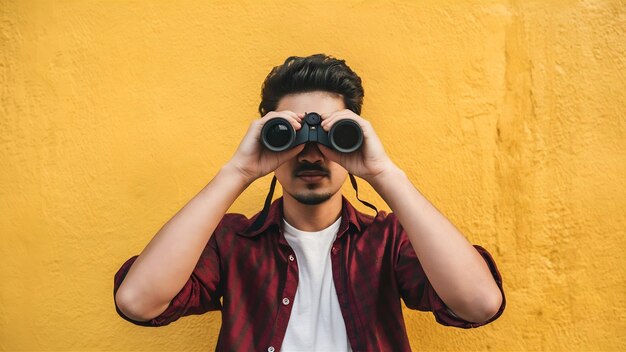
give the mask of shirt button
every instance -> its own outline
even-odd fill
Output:
[[[282,302],[284,305],[288,305],[290,302],[291,301],[287,298],[283,298]]]
[[[289,255],[289,259],[290,261],[294,261],[295,259],[293,255]]]
[[[274,352],[275,350],[276,349],[272,346],[270,346],[267,351],[270,352]]]
[[[339,248],[335,246],[333,246],[331,252],[333,252],[331,253],[335,255],[339,252]]]

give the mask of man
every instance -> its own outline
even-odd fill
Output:
[[[360,78],[341,60],[319,54],[307,57],[291,57],[271,71],[264,83],[259,111],[262,117],[252,123],[234,155],[199,193],[163,226],[139,256],[131,257],[117,272],[114,282],[114,294],[117,312],[125,319],[137,325],[158,326],[169,324],[183,316],[215,310],[222,310],[222,325],[216,350],[242,351],[410,351],[401,308],[401,297],[408,308],[432,312],[440,324],[464,328],[478,327],[493,321],[503,313],[505,302],[501,277],[490,254],[480,246],[472,246],[445,217],[415,189],[403,171],[390,160],[371,124],[359,116],[364,95]],[[314,142],[305,143],[283,152],[273,152],[263,147],[259,137],[263,125],[276,117],[286,118],[297,131],[306,112],[318,112],[322,118],[322,127],[326,132],[340,119],[352,119],[361,126],[364,138],[362,146],[354,153],[341,153]],[[240,214],[224,214],[238,196],[255,180],[273,171],[283,190],[283,196],[270,204],[273,184],[264,210],[250,219]],[[368,181],[391,208],[393,213],[378,212],[374,217],[356,211],[339,191],[349,173]]]

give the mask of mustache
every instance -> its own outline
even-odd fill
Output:
[[[297,177],[299,173],[307,171],[317,171],[323,173],[327,175],[329,174],[329,171],[325,168],[318,164],[306,163],[302,163],[298,165],[298,166],[294,171],[292,176]]]

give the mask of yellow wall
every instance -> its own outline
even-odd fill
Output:
[[[503,1],[427,3],[414,1],[237,1],[5,1],[0,1],[0,78],[2,82],[0,114],[0,350],[171,350],[204,351],[214,349],[220,324],[219,312],[186,318],[160,329],[138,328],[118,317],[113,307],[113,275],[126,258],[139,253],[165,222],[202,188],[231,156],[252,119],[256,118],[261,82],[272,67],[289,56],[325,52],[344,59],[363,77],[366,94],[363,116],[371,121],[394,161],[404,169],[415,184],[474,244],[481,244],[493,254],[502,274],[509,307],[497,321],[480,329],[464,330],[440,326],[429,313],[404,310],[413,350],[626,350],[626,233],[626,103],[626,3],[619,1]],[[270,181],[269,175],[250,186],[230,209],[250,215],[260,209]],[[361,180],[363,197],[386,209],[381,199]],[[360,210],[369,211],[357,202],[348,182],[343,190]]]

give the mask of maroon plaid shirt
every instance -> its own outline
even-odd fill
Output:
[[[284,338],[298,284],[298,271],[297,260],[282,231],[283,201],[279,198],[273,202],[266,220],[257,231],[249,229],[259,213],[249,220],[242,214],[226,214],[210,239],[188,281],[162,314],[147,322],[132,321],[116,307],[118,315],[135,324],[145,326],[164,326],[184,316],[204,313],[208,311],[222,310],[222,323],[216,351],[279,351]],[[410,351],[409,341],[406,333],[400,297],[409,309],[431,311],[439,324],[461,328],[475,328],[486,324],[501,316],[505,306],[501,276],[491,255],[481,246],[473,245],[487,263],[503,295],[503,302],[497,314],[485,323],[472,323],[455,317],[436,293],[425,274],[406,234],[395,215],[380,211],[375,218],[359,212],[343,197],[342,219],[336,239],[330,251],[334,283],[352,351]],[[134,260],[136,255],[124,263],[114,277],[114,295]]]

